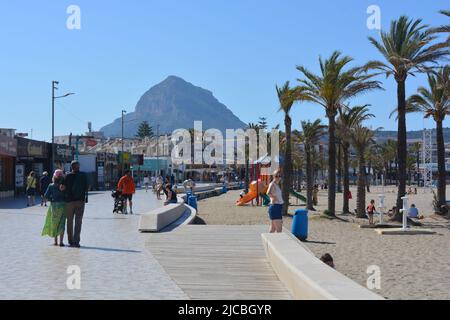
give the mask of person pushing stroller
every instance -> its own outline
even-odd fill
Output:
[[[133,214],[132,207],[132,199],[133,195],[135,192],[135,185],[130,170],[126,170],[124,176],[120,179],[117,187],[117,191],[121,192],[122,196],[124,199],[124,208],[123,213],[127,215],[127,200],[128,200],[130,208],[130,214]]]

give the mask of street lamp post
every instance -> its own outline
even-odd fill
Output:
[[[158,123],[157,126],[157,137],[156,135],[157,141],[156,153],[157,161],[157,176],[161,175],[160,174],[159,169],[160,171],[159,164],[159,129],[160,125]]]
[[[52,81],[52,135],[51,156],[51,164],[50,166],[52,174],[54,172],[55,152],[55,145],[54,125],[55,127],[54,115],[55,99],[58,99],[66,97],[72,95],[74,95],[74,93],[68,93],[61,96],[55,96],[55,90],[58,90],[57,84],[58,86],[59,82],[57,81]]]
[[[121,169],[123,175],[124,167],[124,115],[125,115],[127,111],[126,110],[122,110],[121,117],[121,150],[122,154],[121,161]]]

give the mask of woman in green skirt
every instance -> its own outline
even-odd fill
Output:
[[[47,213],[44,227],[42,232],[42,236],[47,235],[54,238],[54,245],[57,246],[58,244],[58,235],[60,239],[59,246],[64,247],[63,238],[64,238],[65,224],[66,219],[65,208],[65,202],[63,185],[64,175],[62,170],[56,170],[54,174],[52,179],[53,183],[49,185],[44,195],[45,198],[51,202],[51,204],[48,209]]]

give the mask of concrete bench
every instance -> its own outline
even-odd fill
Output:
[[[184,203],[183,199],[179,198],[178,203],[174,204],[170,204],[160,208],[155,209],[149,212],[144,214],[140,217],[139,228],[139,232],[158,232],[172,225],[176,226],[184,224],[188,224],[192,222],[196,215],[196,210],[189,206]]]
[[[298,240],[293,235],[286,233],[278,233],[276,234],[262,234],[262,240],[267,257],[277,275],[295,299],[306,300],[383,300],[383,298],[357,283],[325,264],[317,258]]]

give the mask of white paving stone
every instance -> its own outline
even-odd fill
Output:
[[[187,299],[186,295],[173,281],[144,245],[145,237],[138,232],[139,214],[161,205],[150,192],[138,191],[135,197],[135,215],[113,215],[112,210],[113,202],[109,192],[97,192],[90,195],[84,217],[81,238],[82,249],[53,247],[50,237],[40,237],[45,217],[46,209],[39,206],[28,208],[23,205],[23,199],[13,201],[0,201],[0,299]],[[66,285],[67,269],[69,265],[78,265],[81,269],[81,290],[69,290]]]

